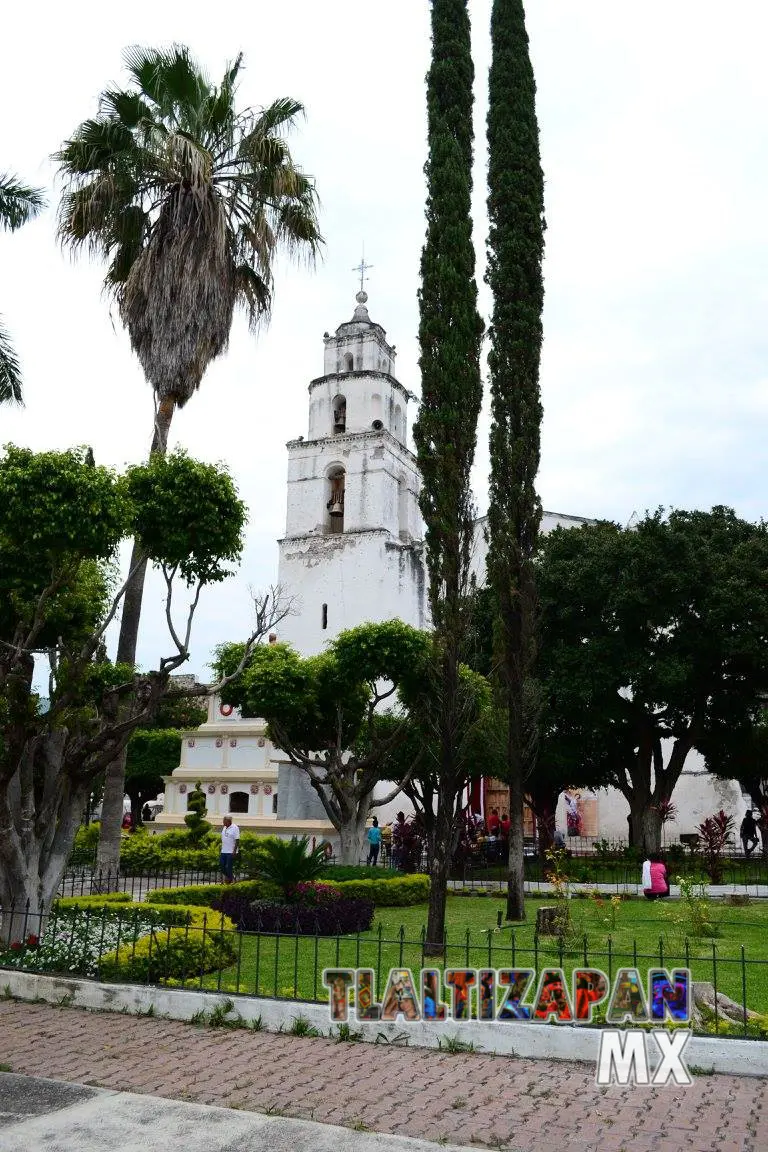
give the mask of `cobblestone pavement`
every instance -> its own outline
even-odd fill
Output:
[[[768,1080],[722,1076],[695,1076],[691,1087],[598,1089],[592,1065],[528,1060],[471,1053],[458,1054],[384,1045],[336,1043],[328,1039],[207,1028],[158,1019],[96,1013],[6,1000],[0,1003],[0,1060],[3,1070],[116,1089],[299,1118],[462,1145],[476,1145],[522,1152],[544,1148],[562,1152],[764,1152],[768,1147]]]

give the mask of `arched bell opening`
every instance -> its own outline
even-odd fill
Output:
[[[344,531],[345,472],[346,471],[338,465],[331,468],[327,474],[326,487],[326,505],[325,528],[328,533],[336,534]]]

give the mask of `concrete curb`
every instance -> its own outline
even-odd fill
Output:
[[[246,1025],[261,1019],[262,1027],[270,1032],[289,1031],[299,1016],[323,1035],[333,1032],[326,1005],[142,985],[105,984],[94,981],[1,969],[0,984],[15,999],[68,1005],[93,1010],[152,1015],[189,1022],[202,1012],[210,1013],[229,1000]],[[349,1024],[367,1042],[405,1043],[420,1048],[439,1048],[441,1042],[455,1038],[485,1053],[533,1059],[545,1059],[597,1063],[601,1031],[596,1028],[555,1024],[470,1021],[443,1023],[424,1021],[414,1023],[371,1022],[355,1023],[354,1017]],[[686,1048],[686,1061],[691,1066],[717,1073],[768,1078],[768,1041],[692,1036]]]

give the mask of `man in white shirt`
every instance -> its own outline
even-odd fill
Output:
[[[232,884],[233,878],[234,860],[239,850],[240,829],[232,820],[230,816],[224,816],[221,837],[220,868],[225,884]]]

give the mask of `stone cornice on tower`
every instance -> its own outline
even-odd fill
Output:
[[[359,432],[339,433],[313,439],[298,438],[287,442],[286,447],[290,451],[306,448],[315,448],[319,446],[332,446],[348,444],[358,444],[362,441],[369,441],[388,442],[395,447],[400,455],[415,465],[417,456],[387,429],[367,429]]]
[[[367,369],[356,369],[350,372],[335,372],[325,374],[310,381],[308,388],[309,393],[315,387],[331,380],[351,380],[357,378],[373,378],[384,379],[396,389],[401,392],[406,399],[415,401],[419,398],[403,385],[392,375],[383,371]]]

